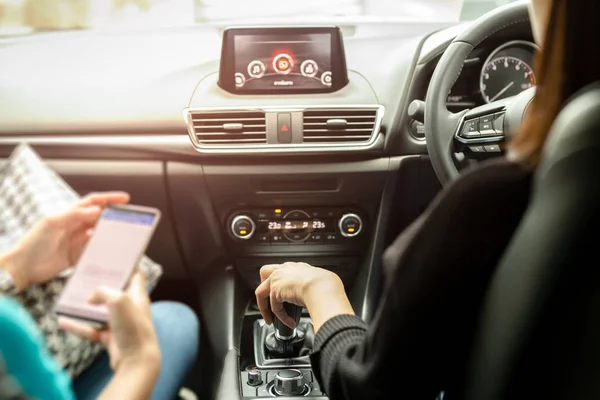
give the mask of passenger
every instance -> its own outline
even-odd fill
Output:
[[[262,315],[268,323],[272,318],[267,305],[285,324],[292,325],[281,304],[286,301],[307,307],[317,332],[311,359],[314,372],[323,389],[331,399],[434,399],[442,391],[449,397],[458,392],[465,376],[468,355],[483,298],[495,267],[514,233],[528,204],[534,171],[551,125],[566,101],[580,89],[600,79],[600,65],[598,50],[585,44],[598,16],[596,1],[534,0],[530,3],[530,13],[536,39],[543,49],[536,64],[538,81],[537,93],[518,135],[509,143],[507,157],[483,163],[462,175],[442,191],[422,216],[400,235],[384,254],[385,288],[373,321],[368,325],[355,315],[339,277],[326,270],[301,263],[288,263],[264,266],[260,272],[262,282],[255,292]]]
[[[175,399],[184,380],[196,361],[199,336],[199,322],[194,312],[184,305],[172,302],[159,302],[151,305],[145,288],[143,275],[137,273],[125,292],[99,288],[91,297],[95,303],[108,305],[110,329],[101,331],[67,320],[58,320],[61,327],[104,345],[107,350],[73,382],[45,349],[43,337],[34,321],[24,308],[6,293],[0,295],[0,399],[40,398],[45,400],[84,399]],[[48,281],[75,263],[86,242],[89,229],[95,225],[104,205],[128,203],[129,195],[121,192],[107,192],[86,197],[78,205],[61,215],[47,218],[37,223],[12,250],[0,255],[0,266],[12,280],[16,290]]]

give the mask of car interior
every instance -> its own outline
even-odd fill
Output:
[[[315,335],[307,310],[290,305],[287,312],[298,321],[296,330],[279,323],[265,325],[254,298],[261,266],[288,261],[304,262],[331,270],[340,276],[356,313],[368,323],[374,316],[385,278],[381,258],[384,249],[425,210],[437,193],[464,169],[503,154],[502,144],[516,131],[535,92],[534,57],[535,50],[526,2],[518,1],[496,8],[475,20],[443,26],[425,22],[400,24],[371,22],[226,26],[215,24],[128,33],[81,31],[64,36],[0,39],[0,158],[7,158],[18,143],[28,143],[81,194],[106,190],[125,190],[131,194],[133,204],[159,208],[163,214],[146,254],[164,267],[164,274],[152,298],[181,301],[193,308],[201,320],[200,357],[187,385],[200,398],[221,400],[295,397],[328,398],[312,373],[309,357]],[[465,398],[478,399],[540,397],[540,393],[575,393],[594,383],[597,326],[578,322],[584,314],[597,321],[594,271],[576,269],[557,280],[568,264],[581,264],[593,247],[589,222],[597,220],[598,187],[586,171],[599,170],[598,139],[589,133],[598,127],[598,88],[593,88],[562,114],[558,125],[575,131],[558,135],[536,179],[532,205],[499,268],[483,310],[481,326],[473,347],[473,369],[465,373]],[[581,341],[561,326],[568,323],[586,332]],[[566,179],[572,191],[556,191]]]

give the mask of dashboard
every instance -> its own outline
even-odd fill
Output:
[[[103,32],[80,32],[0,41],[0,109],[0,143],[30,142],[53,154],[128,158],[183,157],[198,161],[232,156],[245,158],[261,154],[261,162],[270,162],[284,153],[290,162],[298,157],[370,157],[384,154],[390,156],[426,154],[424,139],[411,134],[411,121],[405,112],[412,99],[424,99],[429,79],[439,57],[455,35],[469,24],[395,23],[332,20],[326,25],[308,22],[300,26],[277,26],[288,30],[273,46],[263,49],[265,53],[251,57],[242,50],[257,36],[229,35],[235,33],[265,34],[264,28],[203,26],[156,31],[140,31],[115,34]],[[475,49],[448,98],[449,109],[462,109],[514,93],[534,83],[536,77],[530,73],[534,48],[528,20],[493,35]],[[330,46],[288,47],[290,41],[320,43],[326,36]],[[45,60],[42,68],[35,60],[40,57]]]

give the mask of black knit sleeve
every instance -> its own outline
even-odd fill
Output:
[[[325,322],[319,330],[316,336],[313,351],[311,355],[311,362],[313,367],[313,371],[316,375],[321,383],[321,387],[326,391],[330,387],[333,373],[341,355],[347,350],[363,341],[367,328],[366,322],[354,315],[339,315]]]
[[[385,276],[384,291],[373,320],[368,326],[357,316],[345,315],[337,316],[325,322],[316,334],[314,351],[311,358],[314,373],[323,390],[331,400],[376,399],[434,399],[441,391],[452,392],[453,386],[461,381],[480,305],[493,270],[521,218],[529,197],[531,172],[505,162],[488,165],[475,172],[464,175],[441,194],[421,217],[388,248],[383,257]]]

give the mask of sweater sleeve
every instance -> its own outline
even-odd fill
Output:
[[[32,318],[22,306],[5,296],[0,296],[0,353],[5,363],[6,371],[19,386],[21,391],[28,397],[49,400],[74,400],[70,379],[45,349],[43,337]]]
[[[383,293],[374,318],[369,327],[357,316],[341,315],[326,321],[317,333],[311,361],[316,378],[330,399],[434,399],[441,392],[452,393],[453,385],[460,384],[480,305],[493,270],[524,212],[529,196],[531,173],[518,166],[505,163],[485,166],[475,172],[464,175],[438,196],[425,213],[397,238],[384,254],[383,265],[386,278]]]

